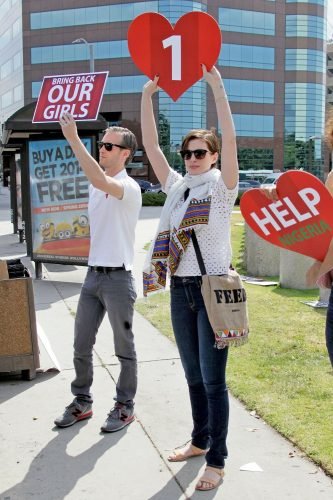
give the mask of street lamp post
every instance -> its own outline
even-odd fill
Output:
[[[75,44],[78,43],[82,43],[86,44],[89,50],[90,69],[90,73],[94,73],[94,44],[90,42],[87,42],[87,40],[83,38],[78,38],[71,43]]]

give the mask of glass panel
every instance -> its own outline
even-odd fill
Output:
[[[236,130],[238,136],[257,137],[274,137],[274,116],[268,115],[262,115],[240,114],[233,114]]]
[[[286,168],[303,168],[322,178],[323,154],[322,142],[325,114],[325,86],[320,84],[308,83],[294,83],[285,85],[285,125],[284,164]]]
[[[275,14],[248,10],[243,10],[227,8],[219,8],[219,24],[224,31],[233,31],[247,33],[252,33],[268,35],[275,35]]]
[[[274,69],[275,65],[275,49],[272,47],[254,46],[231,44],[223,44],[218,63],[222,66],[229,66],[242,67],[261,69]]]
[[[299,37],[310,37],[324,39],[326,38],[326,25],[325,21],[323,17],[306,15],[286,15],[286,36]]]
[[[72,61],[89,60],[90,56],[88,48],[84,42],[80,44],[75,44],[51,46],[35,47],[31,48],[31,64],[52,63],[66,61]],[[105,59],[130,57],[126,40],[115,40],[117,41],[101,42],[94,42],[94,59]]]
[[[244,102],[267,103],[274,103],[274,82],[246,80],[232,79],[224,79],[224,82],[227,94],[230,101]]]
[[[158,12],[158,1],[146,1],[126,4],[118,4],[107,6],[101,6],[82,8],[58,10],[30,14],[30,26],[32,30],[37,29],[42,29],[58,27],[84,25],[115,22],[122,21],[130,21],[139,14],[146,12]]]

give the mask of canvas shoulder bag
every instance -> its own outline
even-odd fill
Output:
[[[196,235],[194,229],[191,235],[202,278],[202,282],[201,291],[207,312],[209,320],[215,335],[215,347],[219,349],[229,346],[238,346],[244,344],[248,339],[249,329],[246,291],[239,275],[235,270],[230,269],[227,275],[207,275],[206,269],[204,263]]]

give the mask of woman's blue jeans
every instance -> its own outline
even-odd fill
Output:
[[[326,324],[325,332],[326,338],[326,344],[328,352],[332,367],[333,367],[333,287],[331,290],[328,307],[327,311]]]
[[[214,345],[214,334],[210,325],[201,293],[201,277],[181,277],[173,276],[171,280],[171,316],[174,333],[189,389],[193,420],[192,445],[202,449],[210,448],[206,455],[207,465],[219,468],[224,468],[224,461],[228,454],[226,443],[229,415],[229,403],[225,377],[228,352],[228,348],[218,350]]]

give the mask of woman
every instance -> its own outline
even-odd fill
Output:
[[[236,139],[233,121],[220,73],[214,66],[209,73],[203,65],[204,76],[214,94],[218,118],[223,137],[223,145],[221,157],[221,172],[216,168],[219,155],[218,139],[211,130],[193,130],[187,134],[182,143],[181,154],[185,163],[186,173],[184,177],[171,169],[159,145],[151,97],[158,89],[158,77],[144,85],[142,97],[141,118],[144,147],[156,175],[168,196],[162,212],[157,237],[151,248],[144,274],[145,293],[164,288],[167,270],[171,272],[171,316],[174,333],[188,385],[192,410],[193,426],[191,442],[174,452],[168,457],[168,461],[182,461],[195,456],[205,455],[207,464],[204,472],[197,482],[196,490],[211,490],[222,482],[227,451],[226,440],[228,428],[229,405],[225,376],[228,348],[216,349],[214,345],[214,334],[210,325],[200,290],[201,276],[190,234],[194,228],[208,274],[227,274],[231,260],[230,231],[230,218],[238,190],[238,169]]]
[[[324,261],[321,263],[316,262],[308,272],[308,277],[313,269],[317,270],[318,273],[315,281],[321,286],[331,288],[331,290],[327,312],[325,329],[326,345],[332,367],[333,367],[333,290],[332,286],[333,282],[333,249],[332,242],[330,246]],[[331,110],[328,115],[325,126],[325,140],[331,152],[333,149],[333,110]],[[328,175],[326,180],[325,185],[333,197],[333,170],[331,170]]]
[[[306,282],[308,286],[314,286],[318,285],[324,288],[330,288],[331,290],[327,312],[325,330],[326,344],[329,357],[332,366],[333,368],[333,284],[333,244],[332,241],[323,262],[319,261],[315,261],[308,270],[306,274]],[[333,111],[331,110],[328,114],[325,126],[325,141],[330,151],[333,151]],[[268,188],[262,188],[261,190],[267,197],[273,201],[277,201],[279,198],[276,186]],[[325,185],[333,197],[333,169],[329,173],[325,182]]]

